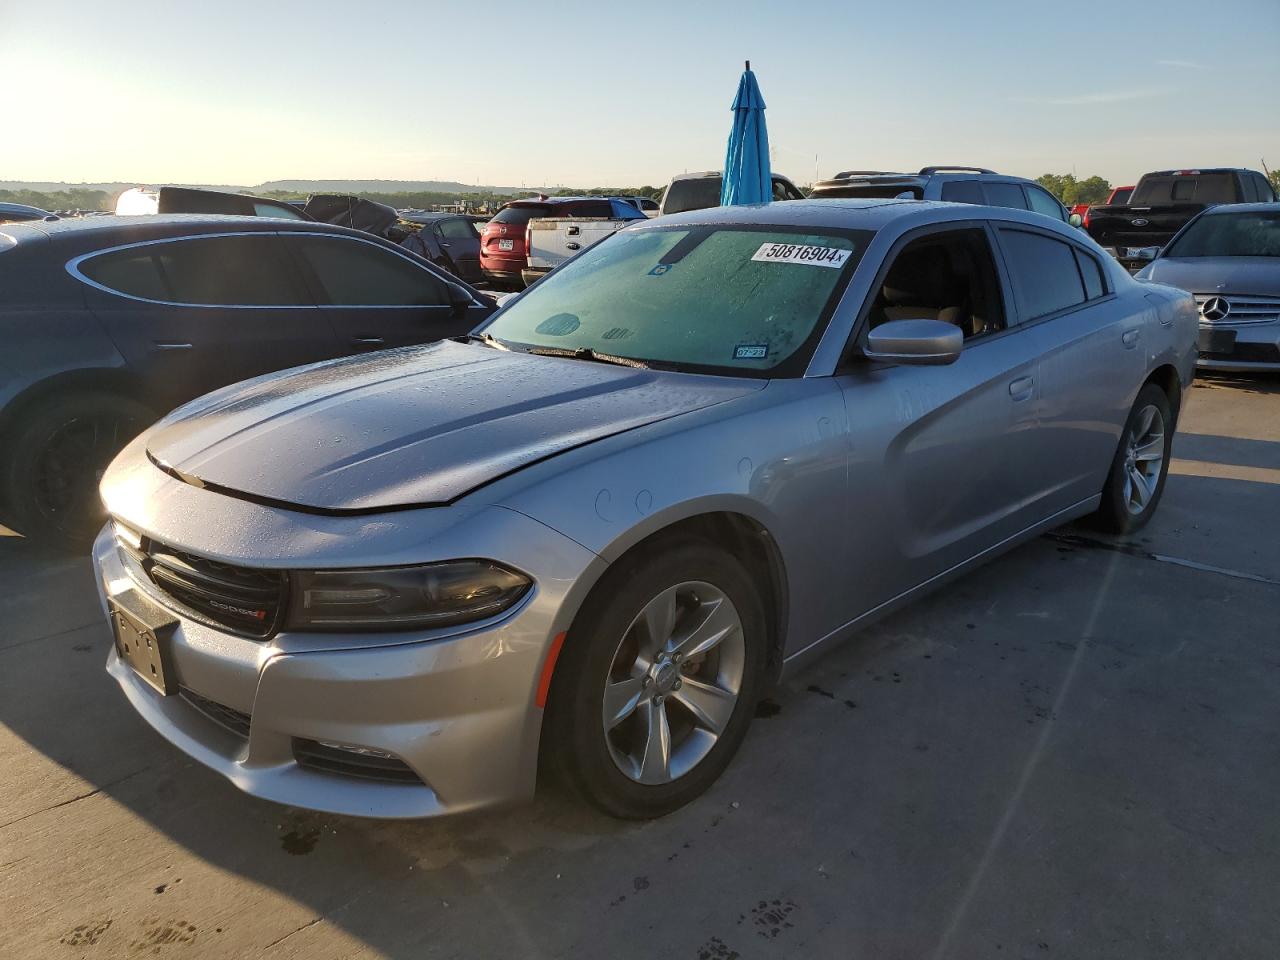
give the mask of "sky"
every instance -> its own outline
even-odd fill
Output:
[[[1280,0],[1172,1],[1138,6],[1092,1],[846,2],[805,5],[708,0],[619,4],[573,0],[434,2],[430,0],[220,0],[208,3],[138,0],[0,0],[0,46],[6,81],[0,88],[0,180],[181,182],[250,185],[277,179],[432,179],[496,185],[634,186],[665,183],[675,173],[722,167],[734,93],[745,58],[751,60],[766,101],[774,169],[803,184],[846,168],[908,170],[939,163],[975,164],[1023,176],[1072,172],[1129,184],[1149,168],[1280,165]]]

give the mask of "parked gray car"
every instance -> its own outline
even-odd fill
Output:
[[[530,797],[539,774],[560,777],[615,816],[656,817],[692,800],[714,781],[740,746],[765,685],[892,610],[1044,530],[1091,513],[1113,531],[1136,531],[1159,504],[1179,405],[1194,372],[1197,317],[1189,294],[1134,281],[1081,232],[1031,212],[928,202],[832,200],[698,211],[631,226],[554,271],[467,339],[326,362],[221,390],[176,411],[125,448],[100,486],[112,519],[94,545],[103,601],[116,635],[107,668],[141,716],[172,743],[253,795],[326,812],[419,818]]]
[[[1200,313],[1199,364],[1202,368],[1229,371],[1280,370],[1280,203],[1222,205],[1210,208],[1191,220],[1136,277],[1170,284],[1193,293]]]

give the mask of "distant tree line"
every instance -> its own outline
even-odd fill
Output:
[[[0,202],[19,203],[47,210],[58,210],[77,209],[89,211],[98,210],[108,210],[113,208],[114,197],[105,191],[74,188],[66,191],[44,192],[29,190],[0,190]]]
[[[1111,183],[1102,177],[1094,175],[1079,181],[1074,174],[1060,174],[1046,173],[1037,178],[1036,182],[1053,194],[1068,207],[1078,204],[1099,204],[1105,201],[1112,189]]]
[[[87,211],[100,210],[114,210],[115,196],[105,191],[73,188],[65,191],[44,192],[28,190],[0,190],[0,201],[25,204],[48,210],[78,209]],[[363,197],[398,208],[422,208],[465,201],[477,201],[480,205],[493,209],[523,195],[486,192],[458,193],[427,191],[391,193],[373,192],[361,193]],[[543,189],[548,195],[637,196],[656,198],[661,194],[663,188],[647,186],[639,187],[598,187],[587,189],[562,188],[554,191]],[[285,200],[306,200],[308,193],[295,191],[273,190],[261,194],[271,198]],[[538,188],[529,188],[528,195],[537,194]]]

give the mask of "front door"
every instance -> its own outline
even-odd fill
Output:
[[[351,236],[297,233],[290,237],[291,248],[323,314],[329,319],[343,352],[349,353],[430,342],[466,333],[475,325],[451,305],[448,286],[428,267],[389,246]]]
[[[1010,293],[994,265],[989,231],[979,225],[917,234],[895,254],[877,284],[877,294],[868,308],[864,329],[895,319],[929,318],[958,323],[965,335],[963,353],[949,366],[890,365],[853,357],[837,380],[845,396],[852,450],[849,473],[851,539],[873,546],[860,558],[855,550],[851,617],[884,603],[1018,534],[1039,519],[1030,504],[1029,461],[1035,451],[1039,384],[1039,345],[1006,308]]]

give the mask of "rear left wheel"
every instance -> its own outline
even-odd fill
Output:
[[[683,541],[639,556],[610,571],[595,590],[571,630],[555,674],[544,732],[544,757],[590,801],[615,816],[640,819],[661,816],[684,805],[705,791],[726,767],[745,736],[763,676],[766,646],[766,623],[758,591],[741,565],[730,554],[702,541]]]
[[[1154,513],[1163,494],[1170,456],[1174,424],[1168,397],[1158,385],[1148,384],[1139,392],[1125,426],[1102,497],[1102,501],[1096,516],[1102,528],[1117,534],[1131,534],[1144,527]]]

